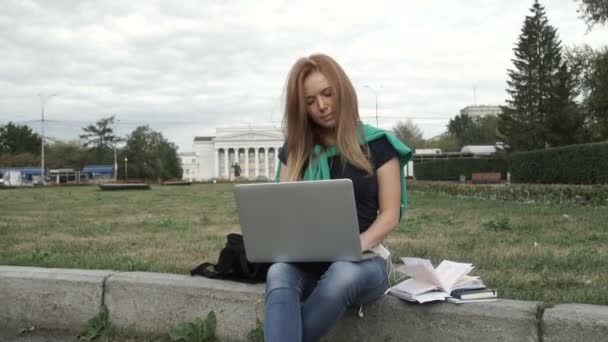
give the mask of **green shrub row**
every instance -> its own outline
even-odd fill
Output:
[[[508,166],[507,160],[501,156],[490,158],[468,158],[431,160],[420,162],[414,162],[414,174],[416,179],[425,180],[459,180],[460,175],[465,175],[466,179],[470,180],[472,173],[483,172],[501,172],[503,180],[505,179]]]
[[[414,163],[414,174],[417,180],[458,180],[460,175],[465,175],[467,180],[471,180],[471,174],[478,172],[501,172],[504,180],[506,176],[506,172],[510,172],[512,182],[519,183],[564,184],[608,184],[608,143],[592,143],[515,153],[508,155],[500,154],[490,158],[473,158],[432,160]]]
[[[608,206],[608,185],[564,185],[522,184],[478,185],[469,185],[445,182],[408,181],[408,189],[414,191],[443,193],[448,195],[475,198],[532,203],[569,204],[587,206]]]
[[[510,154],[509,159],[509,168],[513,182],[524,183],[565,184],[608,184],[608,142],[567,146],[543,150],[539,150]]]

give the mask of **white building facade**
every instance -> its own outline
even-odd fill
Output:
[[[199,170],[198,155],[194,152],[188,152],[179,154],[180,162],[182,169],[182,179],[185,180],[194,181],[199,180],[198,174]]]
[[[250,180],[263,179],[273,179],[279,164],[278,153],[284,142],[284,136],[279,127],[268,125],[248,125],[239,127],[217,128],[215,136],[198,136],[194,138],[192,152],[180,154],[180,160],[183,171],[183,180],[204,181],[214,179],[235,179],[236,164],[240,170],[240,176]]]

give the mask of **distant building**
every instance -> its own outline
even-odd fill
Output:
[[[57,184],[75,184],[79,182],[80,176],[78,172],[70,168],[64,168],[60,169],[50,169],[48,175],[50,182]]]
[[[183,180],[200,181],[217,178],[222,179],[234,179],[235,162],[239,165],[241,172],[240,176],[249,179],[263,178],[268,179],[274,178],[279,164],[278,153],[284,142],[284,137],[281,129],[273,125],[247,125],[224,128],[216,128],[216,136],[198,136],[194,138],[192,152],[183,153],[179,155],[183,173]]]
[[[427,148],[425,149],[415,149],[414,152],[415,155],[430,155],[441,154],[442,152],[442,150],[438,148]]]
[[[32,183],[40,180],[40,176],[41,172],[39,167],[16,167],[12,168],[0,168],[0,177],[5,185],[18,185]]]
[[[199,161],[198,156],[196,152],[185,152],[185,153],[179,153],[180,163],[183,171],[182,175],[182,179],[192,181],[203,180],[199,176],[198,171],[199,173]]]
[[[85,165],[79,173],[84,176],[89,181],[94,181],[92,182],[103,180],[110,180],[114,178],[114,167],[111,165]]]
[[[492,145],[466,145],[468,146],[463,146],[460,152],[462,154],[471,154],[474,156],[488,156],[497,152],[497,150],[496,146]]]
[[[497,116],[503,112],[500,106],[480,105],[476,105],[474,106],[468,106],[460,110],[461,115],[465,114],[471,117],[483,117],[491,115]]]

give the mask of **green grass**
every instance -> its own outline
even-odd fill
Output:
[[[187,187],[170,187],[154,186],[150,191],[124,191],[102,192],[96,187],[75,187],[9,190],[0,191],[0,264],[9,265],[150,271],[184,273],[204,261],[215,261],[228,233],[239,231],[231,184],[206,184]],[[474,263],[476,267],[472,274],[479,275],[490,286],[498,288],[500,297],[527,300],[540,300],[552,303],[576,302],[581,303],[608,304],[608,208],[539,204],[527,204],[452,197],[431,193],[409,192],[410,203],[405,219],[386,241],[393,254],[393,262],[398,263],[401,256],[429,257],[435,264],[444,259]]]

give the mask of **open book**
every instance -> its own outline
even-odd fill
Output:
[[[389,293],[398,297],[409,301],[422,303],[431,301],[444,300],[449,297],[451,292],[456,289],[476,289],[485,287],[482,281],[477,277],[466,275],[475,267],[468,263],[462,263],[445,260],[435,269],[428,259],[406,257],[401,260],[405,263],[396,270],[412,277],[392,287]]]

